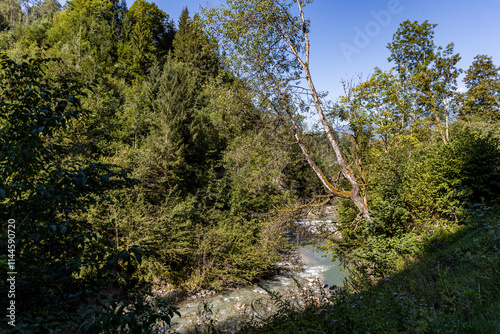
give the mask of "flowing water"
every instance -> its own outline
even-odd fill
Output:
[[[215,323],[235,326],[239,321],[256,317],[256,308],[260,306],[260,312],[272,312],[272,304],[266,291],[262,288],[284,294],[297,288],[293,278],[282,275],[278,275],[273,278],[257,284],[237,289],[231,289],[205,299],[186,300],[178,304],[181,317],[175,316],[172,320],[172,326],[168,332],[173,333],[186,333],[193,330],[196,325],[201,326],[210,322]],[[313,281],[317,281],[331,285],[341,286],[345,275],[337,261],[331,261],[330,257],[321,252],[317,252],[312,244],[299,247],[300,258],[304,264],[303,269],[294,276],[305,285],[311,286]]]
[[[317,276],[325,283],[329,285],[334,285],[341,286],[346,275],[341,269],[340,263],[337,261],[331,261],[331,255],[329,256],[322,252],[315,251],[315,245],[306,245],[299,248],[300,253],[304,264],[304,270],[298,275],[304,278],[309,279],[313,278]]]

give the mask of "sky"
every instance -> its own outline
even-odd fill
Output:
[[[304,8],[305,14],[311,21],[310,35],[311,43],[311,71],[317,90],[329,92],[329,98],[334,100],[343,93],[340,80],[356,77],[361,74],[365,79],[377,65],[384,70],[393,66],[387,60],[389,53],[386,47],[402,21],[409,20],[422,22],[426,20],[439,25],[435,28],[434,42],[438,46],[445,46],[452,42],[455,44],[455,52],[463,57],[457,65],[465,71],[471,64],[475,55],[482,54],[492,56],[495,64],[500,66],[500,0],[322,0],[317,0]],[[187,6],[190,13],[200,12],[200,4],[206,6],[218,6],[225,1],[219,0],[155,0],[156,5],[169,15],[176,24],[183,8]],[[126,0],[129,8],[135,0]],[[459,87],[465,86],[460,82]]]
[[[388,62],[389,52],[386,46],[390,43],[401,22],[408,20],[422,22],[426,20],[439,25],[435,28],[434,41],[436,45],[445,47],[452,41],[455,45],[455,52],[463,56],[458,66],[465,70],[472,64],[474,56],[481,54],[492,56],[495,64],[500,66],[500,0],[317,0],[304,8],[305,14],[311,21],[310,37],[311,41],[311,66],[312,76],[318,91],[329,91],[329,98],[334,100],[342,94],[341,80],[356,77],[360,75],[366,78],[376,66],[385,69],[391,68],[392,64]],[[154,2],[173,19],[176,24],[183,8],[187,6],[190,13],[200,12],[200,5],[218,6],[224,1],[216,0],[203,1],[189,0],[180,1],[158,0]],[[127,0],[128,7],[132,5],[133,0]],[[459,82],[459,87],[463,87],[463,83]]]

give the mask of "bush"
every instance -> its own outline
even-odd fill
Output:
[[[443,226],[457,224],[465,217],[471,203],[483,203],[487,206],[494,202],[500,194],[500,156],[499,141],[488,133],[480,133],[464,128],[456,130],[452,139],[447,145],[440,142],[421,147],[405,159],[405,155],[400,152],[391,153],[392,161],[386,156],[387,161],[380,160],[388,168],[372,169],[370,192],[371,221],[356,221],[356,210],[348,200],[340,200],[337,211],[340,231],[343,238],[330,243],[329,249],[345,263],[355,267],[357,274],[382,277],[403,267],[408,258],[414,257],[423,247],[423,240],[441,230]]]

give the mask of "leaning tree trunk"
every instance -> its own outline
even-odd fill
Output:
[[[339,146],[334,136],[326,118],[313,83],[308,66],[307,65],[304,69],[306,73],[306,77],[308,82],[315,105],[317,111],[330,144],[334,150],[341,173],[349,182],[351,186],[351,191],[349,197],[358,209],[362,217],[366,219],[371,220],[368,209],[362,198],[359,185],[355,177],[352,172],[347,166]]]
[[[349,197],[358,209],[362,217],[366,219],[371,220],[368,208],[362,198],[359,185],[353,173],[347,166],[339,146],[328,123],[312,79],[309,67],[309,55],[310,45],[306,25],[306,23],[300,0],[297,0],[303,26],[302,30],[304,34],[306,46],[306,58],[304,62],[298,57],[298,53],[294,53],[304,70],[306,79],[318,114],[330,144],[334,150],[342,175],[347,179],[351,186],[351,191]],[[333,192],[331,188],[329,190]]]

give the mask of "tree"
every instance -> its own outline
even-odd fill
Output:
[[[61,4],[56,0],[44,0],[42,4],[39,7],[39,14],[41,17],[45,17],[52,18],[54,14],[60,11],[61,9]]]
[[[220,64],[219,59],[216,53],[217,47],[216,43],[212,40],[202,31],[200,18],[198,14],[191,18],[189,17],[189,13],[187,7],[183,9],[179,19],[178,30],[173,42],[173,54],[175,59],[191,67],[193,72],[194,79],[201,87],[208,79],[217,77],[220,70]]]
[[[454,46],[451,42],[442,52],[443,47],[436,47],[433,41],[435,24],[431,24],[426,21],[420,24],[416,21],[412,22],[408,20],[402,23],[393,37],[393,41],[387,46],[391,53],[388,60],[395,63],[394,69],[398,72],[405,91],[414,98],[411,106],[413,113],[412,120],[430,118],[438,128],[443,142],[448,142],[449,130],[450,100],[454,97],[456,89],[456,80],[461,71],[455,67],[461,57],[453,52]]]
[[[155,3],[150,3],[144,0],[135,0],[128,13],[128,16],[131,20],[133,26],[131,34],[131,43],[134,49],[135,55],[141,61],[140,57],[149,58],[153,57],[160,58],[166,55],[171,48],[173,38],[175,33],[173,23],[165,12],[158,8]]]
[[[150,128],[150,133],[143,149],[149,152],[137,170],[139,172],[152,202],[160,203],[171,189],[175,189],[184,195],[197,193],[204,184],[207,164],[211,155],[220,153],[212,151],[216,146],[211,144],[216,138],[216,134],[200,112],[200,93],[191,73],[191,68],[170,58],[166,62],[162,73],[151,73],[146,108],[142,111],[146,117],[149,113],[156,121]]]
[[[417,21],[413,22],[407,20],[402,22],[393,37],[393,41],[386,46],[390,50],[391,56],[387,59],[394,62],[396,71],[406,80],[411,73],[419,71],[426,70],[436,58],[435,47],[433,40],[434,29],[438,24],[431,24],[426,21],[420,25]]]
[[[52,21],[53,25],[47,34],[49,37],[49,43],[55,45],[59,46],[59,49],[65,50],[65,59],[69,60],[73,60],[78,70],[88,75],[87,79],[91,80],[91,77],[103,69],[95,65],[105,63],[108,69],[112,68],[118,57],[118,48],[123,43],[121,34],[123,30],[122,23],[123,14],[125,10],[124,3],[117,0],[72,0],[67,2],[67,8],[56,15]]]
[[[20,21],[22,17],[22,13],[20,3],[16,0],[6,0],[1,2],[0,3],[0,31],[8,29],[12,29],[16,23]]]
[[[282,155],[280,148],[272,145],[258,122],[259,113],[252,104],[243,84],[221,69],[217,77],[210,77],[205,68],[197,69],[191,59],[204,59],[195,53],[205,48],[195,48],[183,63],[170,55],[162,66],[154,63],[144,81],[135,80],[135,88],[128,91],[124,111],[117,115],[121,122],[116,128],[121,131],[122,145],[116,147],[127,154],[115,156],[121,163],[132,167],[131,175],[138,181],[136,187],[122,195],[119,204],[98,207],[90,219],[95,227],[105,226],[107,221],[115,218],[116,244],[122,247],[146,241],[160,257],[146,260],[145,269],[149,275],[154,274],[174,284],[221,287],[221,283],[240,281],[244,278],[252,280],[266,270],[279,256],[277,249],[282,240],[279,236],[281,229],[268,227],[273,223],[270,219],[252,216],[252,212],[272,209],[278,198],[287,196],[291,191],[281,191],[274,183],[263,184],[275,175],[270,169],[283,161],[276,161],[275,155]],[[273,152],[267,156],[257,154],[262,151]],[[259,134],[257,139],[252,140],[253,131]],[[230,160],[236,160],[234,168]]]
[[[148,23],[148,14],[143,10],[137,10],[134,16],[134,24],[130,36],[130,43],[133,54],[133,68],[139,68],[143,74],[151,64],[154,59],[154,54],[156,53],[156,49],[153,38],[153,34]]]
[[[403,90],[403,85],[397,76],[392,71],[384,72],[376,67],[374,72],[367,81],[363,82],[356,86],[353,93],[356,103],[364,109],[364,113],[370,115],[364,124],[372,128],[372,133],[382,140],[384,153],[387,153],[391,147],[397,147],[402,145],[403,138],[408,129],[410,116],[409,111],[410,102],[407,95]]]
[[[47,18],[51,19],[55,13],[61,10],[61,4],[56,0],[26,0],[21,2],[21,6],[22,4],[24,10],[24,14],[26,17],[26,22],[32,22],[38,19],[43,18]]]
[[[125,315],[113,305],[113,300],[108,298],[99,305],[81,305],[88,298],[112,297],[103,293],[104,287],[100,282],[116,282],[122,279],[131,283],[124,273],[140,261],[141,251],[135,247],[124,250],[115,249],[108,236],[91,229],[87,222],[78,218],[89,206],[97,204],[112,189],[118,189],[131,184],[126,172],[112,165],[90,161],[81,161],[75,158],[77,149],[65,140],[65,129],[74,121],[85,117],[90,113],[81,107],[81,100],[90,86],[82,84],[74,74],[51,77],[43,72],[54,59],[33,58],[19,64],[4,55],[0,55],[0,216],[2,221],[15,220],[16,278],[16,297],[23,302],[16,304],[16,310],[25,315],[21,331],[34,332],[48,332],[64,330],[83,332],[85,327],[92,327],[93,323],[106,320],[108,328],[116,320],[115,315]],[[7,294],[8,285],[3,271],[0,287],[2,293]],[[121,305],[130,305],[126,298],[119,301]],[[134,315],[135,320],[127,322],[131,327],[137,320]]]
[[[495,66],[491,57],[484,55],[477,55],[472,64],[466,72],[464,82],[468,91],[461,95],[462,105],[460,111],[461,117],[470,116],[476,116],[491,121],[500,120],[500,67]]]
[[[71,11],[77,12],[99,19],[103,19],[109,22],[111,22],[113,18],[116,18],[118,11],[120,7],[118,0],[67,0],[67,8]]]
[[[450,116],[454,112],[453,107],[457,97],[457,79],[462,70],[455,67],[461,58],[458,54],[453,54],[453,43],[448,45],[444,51],[438,53],[438,56],[435,62],[435,71],[436,81],[434,87],[436,92],[433,107],[434,112],[437,113],[437,109],[439,108],[444,111],[445,123],[445,133],[443,142],[446,143],[449,139],[449,130]]]
[[[252,1],[229,1],[219,9],[205,10],[209,25],[213,34],[217,36],[223,49],[232,60],[231,65],[236,72],[245,79],[253,90],[261,106],[271,111],[290,129],[306,160],[331,196],[337,196],[350,199],[354,204],[363,218],[370,219],[368,207],[362,198],[358,181],[347,164],[337,138],[338,134],[333,131],[325,115],[323,97],[316,89],[310,70],[310,60],[309,21],[305,19],[304,6],[313,2],[300,0],[292,1],[250,0]],[[313,105],[321,122],[322,128],[336,156],[336,162],[343,176],[348,182],[350,189],[344,190],[333,185],[319,166],[313,160],[304,141],[304,128],[301,123],[303,116],[302,112],[309,109],[309,101]],[[296,85],[297,81],[305,85]]]

